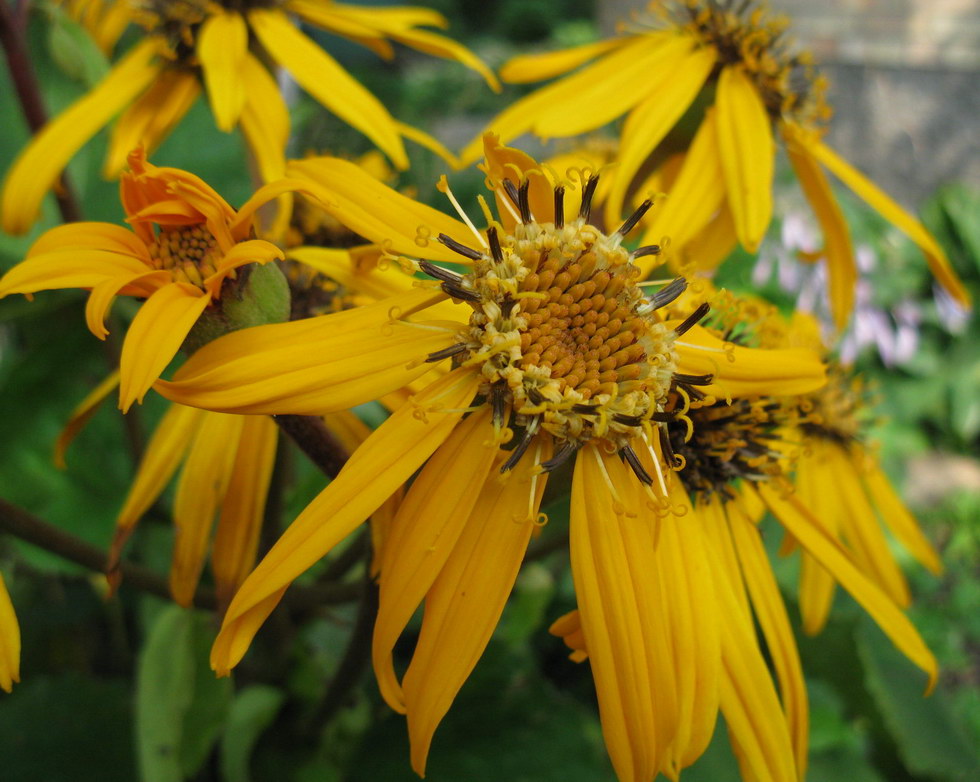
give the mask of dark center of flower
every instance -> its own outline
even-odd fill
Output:
[[[202,225],[179,228],[162,228],[155,241],[148,248],[155,268],[170,271],[177,282],[186,282],[203,288],[205,279],[217,271],[214,262],[214,256],[217,249],[217,242],[214,236]]]
[[[680,277],[649,298],[637,283],[639,270],[632,262],[635,257],[660,252],[654,245],[629,252],[620,243],[651,205],[648,201],[611,236],[589,224],[590,202],[599,178],[593,177],[585,186],[580,215],[566,223],[564,219],[564,187],[555,188],[555,221],[538,223],[529,212],[527,180],[519,188],[507,180],[502,185],[521,217],[512,233],[502,233],[496,224],[487,230],[486,249],[476,250],[442,234],[439,241],[472,261],[472,271],[462,275],[423,261],[420,269],[442,281],[443,291],[473,307],[468,327],[455,344],[428,357],[432,362],[452,356],[458,364],[479,367],[485,382],[480,395],[492,405],[499,441],[516,443],[504,470],[515,465],[538,432],[549,432],[556,440],[556,456],[542,467],[547,470],[557,466],[587,442],[600,440],[621,451],[642,481],[651,483],[630,444],[638,438],[650,443],[652,422],[662,422],[669,416],[663,408],[677,382],[694,385],[711,383],[711,377],[676,375],[677,357],[673,342],[708,311],[704,306],[676,328],[669,328],[654,311],[679,297],[687,285]]]
[[[806,434],[847,446],[862,439],[870,407],[867,403],[868,391],[860,377],[848,377],[838,365],[829,365],[828,370],[828,382],[822,389],[802,399],[800,407],[807,416],[802,428]]]
[[[787,114],[805,124],[827,121],[831,112],[825,102],[826,80],[816,73],[810,52],[797,50],[785,33],[790,21],[786,17],[770,15],[766,5],[755,0],[678,0],[667,5],[664,13],[669,22],[687,29],[697,38],[718,50],[720,65],[740,65],[754,82],[773,121],[777,121]]]

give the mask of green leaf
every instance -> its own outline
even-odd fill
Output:
[[[191,640],[194,665],[193,698],[184,716],[181,736],[181,767],[186,778],[195,776],[208,758],[212,748],[224,729],[234,696],[232,679],[228,677],[217,678],[208,663],[210,650],[214,637],[210,616],[201,613],[193,615]]]
[[[192,702],[195,677],[195,667],[192,649],[193,618],[191,612],[176,606],[168,606],[158,613],[138,662],[136,704],[136,735],[142,782],[181,782],[183,775],[181,763],[181,744],[183,720]]]
[[[73,79],[91,87],[101,80],[109,70],[108,61],[91,36],[83,26],[70,18],[60,7],[52,5],[48,8],[50,16],[50,26],[48,30],[48,46],[51,57],[63,72]]]
[[[953,780],[980,779],[980,756],[960,732],[960,727],[954,720],[945,693],[938,691],[924,698],[925,675],[911,664],[884,636],[869,619],[861,622],[856,637],[858,651],[864,667],[866,684],[881,712],[884,721],[908,769],[914,774]]]
[[[226,782],[250,782],[249,763],[255,744],[263,731],[272,723],[284,700],[284,692],[271,686],[253,685],[243,689],[232,702],[220,744],[220,763],[222,775]]]

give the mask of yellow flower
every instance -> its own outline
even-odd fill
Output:
[[[595,59],[591,64],[513,103],[487,126],[506,142],[530,130],[543,137],[567,137],[598,128],[624,114],[618,163],[606,207],[607,223],[615,221],[642,165],[698,97],[713,88],[714,102],[707,108],[662,209],[656,210],[641,243],[657,242],[667,234],[677,250],[696,238],[711,221],[715,243],[727,235],[730,248],[737,239],[747,250],[755,252],[771,219],[775,148],[774,134],[781,138],[805,194],[823,230],[833,312],[838,328],[845,326],[852,308],[857,271],[848,229],[822,167],[827,169],[919,246],[938,280],[963,305],[970,300],[939,245],[919,222],[821,141],[821,125],[831,113],[823,100],[824,82],[814,74],[808,55],[792,52],[785,36],[786,19],[768,17],[764,7],[750,0],[733,7],[704,0],[650,4],[664,24],[637,24],[628,35],[553,53],[517,56],[500,70],[505,82],[532,82],[563,75]],[[461,153],[464,164],[479,156],[479,139]]]
[[[116,295],[128,295],[146,299],[129,328],[121,354],[120,408],[125,411],[143,396],[177,352],[202,313],[221,296],[224,281],[236,278],[236,269],[250,263],[263,263],[282,257],[281,251],[269,242],[251,239],[253,214],[264,203],[297,186],[285,181],[263,187],[236,213],[205,181],[183,170],[157,167],[147,162],[143,150],[137,150],[129,156],[130,171],[121,178],[120,197],[132,230],[108,223],[84,222],[62,225],[43,234],[29,250],[27,258],[0,279],[0,296],[63,288],[91,289],[85,311],[88,328],[102,340],[108,333],[103,320]]]
[[[13,684],[20,681],[20,661],[21,643],[19,627],[14,609],[1,574],[0,575],[0,688],[9,693]]]
[[[131,21],[132,10],[128,3],[115,0],[56,0],[69,16],[84,27],[101,50],[106,54],[110,53]]]
[[[417,26],[447,27],[446,19],[433,10],[408,6],[371,9],[324,0],[213,2],[209,0],[146,0],[131,11],[148,32],[141,42],[125,55],[96,87],[47,125],[20,155],[7,175],[0,201],[3,229],[10,233],[25,233],[37,217],[41,200],[76,151],[122,110],[112,134],[103,174],[112,178],[123,168],[129,149],[142,144],[151,153],[176,126],[205,87],[218,129],[228,132],[239,124],[262,176],[267,182],[283,176],[285,146],[289,135],[289,113],[266,61],[284,67],[309,94],[341,119],[366,135],[400,168],[408,168],[403,136],[436,151],[441,146],[425,133],[395,120],[383,105],[332,58],[292,23],[291,14],[314,26],[362,44],[386,59],[393,57],[392,41],[436,56],[456,60],[479,72],[494,89],[499,89],[495,76],[468,49],[448,38]]]
[[[681,279],[648,296],[638,284],[633,259],[651,250],[621,247],[637,215],[609,235],[588,224],[594,177],[581,189],[553,182],[532,159],[487,137],[487,173],[500,219],[484,204],[488,228],[480,232],[461,211],[462,222],[415,203],[339,160],[302,161],[293,167],[324,186],[320,199],[360,235],[421,259],[414,266],[436,281],[357,310],[233,333],[204,347],[159,391],[178,402],[229,412],[305,412],[344,408],[385,394],[452,360],[450,372],[435,376],[370,436],[326,489],[296,519],[235,595],[212,653],[212,666],[221,674],[234,667],[291,582],[348,535],[399,486],[420,469],[394,518],[380,563],[380,602],[372,655],[381,693],[393,708],[407,714],[414,769],[423,774],[432,734],[488,642],[511,589],[535,525],[549,471],[575,458],[571,538],[573,569],[602,703],[607,745],[622,779],[651,779],[679,723],[669,659],[655,608],[660,602],[659,574],[654,565],[656,530],[672,504],[660,454],[663,423],[678,413],[664,407],[671,394],[758,394],[765,388],[801,394],[824,383],[822,367],[811,352],[796,350],[758,351],[721,343],[696,325],[708,308],[699,308],[683,319],[664,320],[658,309],[684,291]],[[420,637],[408,670],[399,682],[391,660],[395,643],[423,599],[427,603]],[[435,259],[461,264],[461,272],[433,263]]]

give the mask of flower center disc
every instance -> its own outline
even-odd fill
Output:
[[[204,279],[217,272],[212,257],[217,248],[217,242],[214,236],[202,225],[179,228],[166,228],[161,230],[156,240],[149,248],[150,255],[156,268],[171,271],[176,282],[188,282],[203,288]]]

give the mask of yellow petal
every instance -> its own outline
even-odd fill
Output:
[[[326,211],[356,233],[397,253],[454,263],[466,263],[465,259],[436,241],[437,234],[444,233],[462,243],[472,243],[474,237],[465,223],[405,196],[377,180],[354,163],[336,158],[321,157],[289,162],[288,169],[290,176],[308,180],[322,189],[315,192]]]
[[[368,48],[384,59],[391,60],[394,56],[394,49],[381,33],[366,24],[351,18],[341,12],[341,6],[333,2],[326,4],[320,3],[315,0],[290,0],[289,10],[311,24],[344,37]]]
[[[421,633],[403,682],[413,768],[420,776],[424,775],[427,755],[434,731],[486,647],[498,622],[515,581],[529,541],[545,486],[545,475],[534,479],[531,474],[534,465],[550,457],[550,448],[527,456],[502,481],[495,465],[503,459],[504,453],[499,454],[452,551],[426,595]],[[485,432],[474,432],[473,437],[485,437]]]
[[[255,633],[275,606],[290,583],[339,543],[403,484],[448,437],[462,415],[462,409],[470,403],[480,383],[479,375],[465,369],[459,369],[433,384],[385,421],[351,458],[335,479],[297,518],[243,584],[230,605],[212,652],[211,665],[220,675],[227,674],[245,653]]]
[[[134,402],[141,402],[146,393],[176,354],[187,335],[210,301],[210,297],[194,286],[181,283],[172,283],[161,288],[145,301],[132,322],[125,338],[120,359],[120,408],[125,414]]]
[[[641,77],[651,87],[642,91],[644,100],[632,111],[624,124],[613,184],[605,208],[606,219],[609,225],[615,225],[622,217],[623,203],[629,186],[644,162],[693,102],[715,65],[717,54],[713,47],[695,48],[693,39],[687,36],[674,35],[669,38],[662,48],[663,59],[650,64],[648,72]]]
[[[732,252],[738,243],[733,218],[727,204],[723,203],[718,213],[693,239],[682,246],[671,245],[667,257],[669,265],[680,273],[690,274],[690,269],[706,272],[714,271]],[[640,258],[639,267],[646,270],[646,274],[655,267],[657,256],[650,255]]]
[[[942,563],[936,551],[924,534],[916,521],[897,494],[881,469],[870,454],[861,454],[858,458],[863,457],[864,469],[861,474],[865,485],[876,508],[882,519],[907,550],[925,567],[936,576],[943,572]]]
[[[896,227],[907,235],[925,254],[930,269],[936,278],[952,296],[965,306],[970,306],[970,297],[953,270],[944,251],[922,224],[856,169],[813,135],[801,133],[797,140],[802,144],[813,158],[827,168],[858,196]]]
[[[793,746],[797,771],[800,778],[804,777],[807,763],[809,718],[806,686],[792,628],[757,527],[742,511],[736,502],[728,503],[729,526],[741,566],[741,571],[752,600],[755,615],[765,637],[768,650],[779,679],[783,705]]]
[[[20,154],[7,174],[0,200],[3,230],[13,234],[24,234],[36,219],[44,195],[52,187],[67,163],[83,144],[87,141],[117,113],[145,89],[159,73],[160,65],[155,61],[158,41],[151,36],[139,44],[121,60],[96,87],[46,125]]]
[[[236,11],[213,11],[201,26],[197,36],[196,53],[200,63],[210,103],[217,127],[226,132],[230,132],[236,124],[246,101],[245,81],[242,75],[247,54],[248,40],[248,28],[242,14]]]
[[[784,124],[783,129],[787,154],[807,199],[812,208],[824,235],[831,309],[838,330],[845,329],[853,308],[857,271],[849,230],[843,215],[827,179],[805,146],[798,143],[799,131],[794,125]]]
[[[572,70],[597,57],[622,45],[623,40],[616,37],[557,51],[515,56],[500,67],[500,78],[509,83],[527,83],[549,79]]]
[[[146,245],[133,231],[118,225],[98,222],[76,222],[57,226],[48,230],[35,241],[27,253],[27,258],[54,251],[77,250],[98,250],[125,255],[150,263],[150,256]]]
[[[801,501],[825,526],[828,533],[838,540],[840,525],[840,516],[848,511],[828,489],[834,483],[823,455],[823,443],[810,439],[800,457],[796,479],[797,491]],[[823,629],[829,616],[836,589],[836,582],[831,574],[806,551],[802,549],[799,588],[799,606],[803,629],[808,635],[815,635]],[[787,533],[788,538],[795,540]]]
[[[435,154],[448,164],[451,168],[456,169],[460,168],[458,158],[436,138],[422,130],[396,120],[395,125],[401,135]]]
[[[170,282],[172,278],[170,272],[164,270],[156,271],[147,271],[145,267],[142,271],[132,275],[109,278],[93,286],[86,303],[85,314],[88,328],[97,338],[102,339],[109,333],[105,326],[104,321],[107,312],[112,302],[121,289],[130,285],[136,285],[140,287],[149,287],[151,291],[164,286]]]
[[[304,332],[304,321],[294,321],[302,326],[292,329],[281,323],[279,329],[254,336],[259,339],[282,337],[282,343],[267,351],[251,352],[252,335],[236,336],[252,329],[236,332],[207,345],[180,369],[172,382],[161,381],[157,387],[160,393],[172,400],[223,412],[285,414],[319,414],[363,404],[400,387],[430,370],[432,365],[423,362],[425,356],[452,344],[454,333],[440,326],[433,328],[396,323],[386,327],[380,321],[371,331],[331,334],[312,341]],[[228,361],[210,361],[212,354],[231,351],[234,346],[234,357]]]
[[[489,183],[494,191],[500,221],[507,231],[512,231],[518,219],[514,215],[516,209],[505,192],[503,182],[509,180],[518,186],[525,179],[529,182],[528,200],[532,216],[538,223],[553,222],[555,217],[554,182],[549,178],[548,173],[538,162],[521,150],[503,145],[495,134],[487,133],[483,136],[485,163],[481,168],[487,173]]]
[[[79,403],[72,412],[67,423],[59,434],[54,449],[53,461],[56,467],[63,470],[66,466],[65,453],[70,444],[95,413],[106,397],[114,391],[119,382],[119,370],[114,370]]]
[[[325,107],[346,122],[362,132],[387,154],[398,169],[408,168],[408,160],[394,121],[384,106],[329,55],[292,25],[284,13],[279,10],[255,9],[248,14],[251,27],[261,44],[273,59],[285,67],[306,91]]]
[[[570,524],[570,550],[573,580],[595,685],[606,748],[619,779],[625,782],[649,782],[660,769],[662,756],[677,730],[677,706],[674,695],[674,673],[663,662],[670,658],[663,617],[663,603],[656,564],[655,517],[636,496],[635,480],[615,455],[606,455],[590,444],[578,452],[573,479]]]
[[[264,240],[254,239],[237,243],[217,260],[215,272],[204,279],[205,286],[212,296],[216,298],[220,296],[222,284],[231,271],[245,265],[253,263],[265,264],[275,260],[282,260],[284,256],[283,252],[276,245]]]
[[[640,244],[660,244],[664,237],[669,237],[672,251],[681,248],[697,235],[711,220],[724,202],[725,194],[718,142],[714,108],[709,108],[693,139],[676,178],[671,185],[662,205],[654,205],[650,222]],[[613,218],[618,220],[620,208],[616,207]]]
[[[19,626],[14,609],[3,579],[0,573],[0,689],[11,692],[12,684],[20,681],[20,664],[21,642]]]
[[[492,439],[491,411],[485,407],[458,425],[432,456],[408,491],[393,522],[380,568],[379,607],[372,644],[372,661],[381,694],[394,710],[405,712],[405,700],[393,666],[392,653],[396,642],[453,551],[485,483],[492,478],[490,468],[498,449]]]
[[[147,155],[151,155],[185,115],[200,93],[200,85],[197,75],[192,71],[179,68],[164,68],[149,88],[133,102],[119,118],[112,129],[108,152],[103,169],[103,177],[115,178],[125,166],[129,154],[136,146],[142,146]]]
[[[761,349],[747,348],[723,342],[701,327],[695,326],[675,342],[678,354],[678,371],[691,374],[713,374],[714,382],[706,389],[721,398],[751,395],[796,395],[816,390],[826,384],[825,368],[816,352],[805,349]]]
[[[800,543],[851,595],[871,616],[901,652],[929,675],[928,693],[934,686],[938,672],[936,660],[903,612],[871,581],[860,572],[840,545],[794,495],[784,493],[765,484],[758,484],[758,491],[771,510]]]
[[[146,448],[121,510],[116,519],[116,530],[108,553],[106,571],[111,586],[116,587],[119,581],[118,567],[122,549],[140,518],[159,496],[183,459],[192,437],[202,417],[207,414],[202,411],[180,405],[171,405],[159,422]]]
[[[152,270],[141,260],[112,251],[83,249],[60,249],[33,255],[10,270],[0,281],[0,297],[15,293],[33,293],[38,291],[65,288],[92,288],[107,280],[120,279],[130,279]]]
[[[191,606],[205,559],[215,512],[224,499],[235,463],[239,440],[245,417],[207,412],[201,418],[178,481],[174,505],[175,538],[169,580],[171,595],[178,604],[186,607]]]
[[[770,118],[754,84],[741,68],[733,65],[722,69],[718,82],[716,98],[718,141],[728,198],[740,243],[750,252],[755,252],[765,233],[771,218],[775,151]]]

